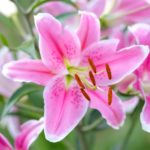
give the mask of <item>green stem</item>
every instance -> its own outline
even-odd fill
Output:
[[[100,118],[98,119],[97,119],[91,124],[83,127],[82,130],[83,132],[87,132],[92,130],[96,128],[103,120],[104,119]]]
[[[141,99],[138,105],[134,111],[131,115],[131,121],[132,121],[128,131],[120,148],[120,150],[127,150],[127,147],[130,140],[131,136],[132,135],[135,128],[136,122],[137,124],[138,117],[136,116],[140,116],[136,114],[139,113],[140,109],[141,111],[141,105],[142,101]]]
[[[32,23],[30,21],[30,17],[32,13],[33,12],[29,13],[26,13],[17,2],[16,0],[12,0],[15,4],[18,10],[22,15],[25,22],[25,26],[26,26],[28,31],[30,35],[34,40],[34,44],[37,54],[38,57],[40,57],[39,51],[38,44],[36,40],[35,35],[33,31]]]
[[[43,110],[40,108],[35,107],[30,105],[21,103],[17,103],[16,106],[21,109],[25,109],[29,111],[37,113],[42,115],[43,114]]]
[[[36,2],[36,0],[32,5],[26,12],[26,14],[28,14],[33,13],[36,8],[45,3],[52,1],[59,1],[72,5],[74,8],[79,9],[77,5],[75,5],[77,4],[73,2],[68,0],[63,0],[65,1],[59,0],[42,0],[44,1],[40,1]]]
[[[85,134],[82,130],[80,125],[78,125],[77,129],[79,138],[80,140],[81,150],[88,150],[88,145],[86,139]]]

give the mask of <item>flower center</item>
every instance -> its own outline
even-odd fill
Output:
[[[95,78],[96,73],[97,74],[99,74],[99,72],[97,72],[97,69],[92,59],[90,58],[89,57],[88,62],[89,66],[85,67],[79,67],[71,66],[67,60],[65,60],[66,67],[69,73],[67,76],[67,84],[69,85],[74,78],[80,88],[80,90],[84,97],[89,101],[92,99],[90,97],[86,91],[88,89],[92,90],[96,90],[98,89],[103,90],[98,86],[97,86]],[[112,79],[112,75],[111,70],[109,64],[106,64],[105,66],[105,70],[102,70],[102,72],[106,71],[108,79],[110,80]],[[112,89],[110,86],[108,89],[108,105],[111,105],[112,101]]]

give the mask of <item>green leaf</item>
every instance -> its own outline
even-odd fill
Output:
[[[30,149],[33,150],[42,150],[40,149],[45,150],[69,150],[65,143],[63,141],[55,143],[52,143],[46,140],[45,137],[44,133],[42,132],[38,138],[32,145]]]
[[[11,109],[14,105],[15,104],[24,96],[35,91],[39,91],[43,89],[43,87],[39,86],[38,86],[34,84],[28,83],[30,84],[25,84],[16,91],[10,98],[7,102],[2,113],[1,118],[7,114]]]
[[[20,45],[20,43],[23,39],[19,32],[17,27],[14,21],[11,17],[7,17],[1,14],[0,15],[0,35],[1,33],[3,37],[0,38],[4,39],[5,36],[5,39],[7,39],[8,42],[10,47],[16,47],[19,43]],[[6,44],[6,40],[5,40],[5,44]]]
[[[0,33],[0,40],[2,44],[8,47],[8,42],[4,35]]]
[[[55,17],[60,20],[64,20],[68,18],[73,16],[78,13],[77,11],[74,11],[70,12],[64,13]]]
[[[34,59],[38,58],[38,57],[34,44],[34,39],[27,41],[23,43],[15,49],[18,50],[19,52],[19,50],[23,51],[29,55]]]
[[[55,0],[40,0],[33,2],[31,6],[27,9],[26,13],[31,13],[32,12],[38,7],[43,4],[51,1],[55,1]],[[75,3],[71,0],[57,0],[58,1],[60,1],[68,4],[73,6],[73,7],[77,9],[78,6],[75,4],[77,3]]]

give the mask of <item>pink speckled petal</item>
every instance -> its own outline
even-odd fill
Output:
[[[3,70],[3,74],[7,77],[16,81],[19,81],[24,82],[22,81],[29,82],[33,82],[42,85],[46,85],[50,79],[55,75],[51,73],[40,60],[21,60],[19,61],[13,61],[5,65],[4,64]]]
[[[69,62],[74,62],[79,58],[80,52],[80,43],[78,38],[76,34],[74,34],[66,28],[63,27],[59,21],[49,14],[45,13],[41,13],[36,16],[35,17],[35,22],[36,26],[39,36],[39,43],[40,51],[43,63],[50,69],[53,70],[51,71],[57,73],[65,70],[64,60],[67,59],[71,61]]]
[[[120,81],[125,77],[131,73],[139,67],[144,61],[148,55],[149,53],[149,48],[146,46],[140,45],[128,47],[114,52],[110,49],[112,49],[109,43],[107,48],[107,46],[103,47],[101,47],[101,44],[97,44],[93,45],[86,50],[83,56],[83,60],[82,60],[85,64],[88,60],[88,58],[91,58],[95,64],[95,65],[97,69],[97,74],[95,75],[96,81],[97,79],[97,84],[103,86],[103,85],[107,85],[114,84]],[[112,78],[110,81],[108,78],[105,65],[108,64],[109,64],[112,76]]]
[[[91,97],[90,106],[91,108],[96,109],[101,113],[103,118],[106,119],[107,123],[107,124],[116,129],[118,129],[123,123],[125,119],[125,113],[124,113],[121,101],[118,96],[114,93],[113,92],[112,104],[110,105],[108,105],[108,88],[103,88],[102,90],[92,91],[88,91],[89,96]]]
[[[100,24],[98,19],[95,15],[95,14],[88,12],[82,12],[84,11],[80,12],[81,14],[81,19],[79,28],[77,32],[78,35],[81,43],[81,46],[82,50],[83,50],[94,42],[96,42],[100,40]]]
[[[51,142],[57,142],[61,140],[66,136],[73,130],[83,117],[87,111],[88,105],[89,102],[84,98],[80,91],[80,90],[76,84],[71,85],[68,89],[65,85],[65,79],[60,77],[55,78],[57,79],[52,80],[46,88],[44,92],[45,107],[44,109],[45,113],[44,115],[45,119],[45,123],[44,132],[45,130],[46,139],[50,141]]]

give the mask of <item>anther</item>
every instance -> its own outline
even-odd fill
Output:
[[[89,101],[90,101],[90,97],[89,96],[82,87],[80,90],[84,97]]]
[[[108,64],[105,64],[105,66],[108,78],[110,81],[112,79],[112,75],[110,67]]]
[[[77,74],[75,74],[75,79],[80,87],[83,89],[85,89],[85,87],[81,80]]]
[[[108,105],[111,105],[112,101],[112,89],[113,88],[109,87],[108,92]]]
[[[90,66],[94,73],[96,73],[97,72],[96,67],[93,61],[91,60],[93,59],[88,58],[88,61]]]
[[[96,85],[96,82],[93,74],[92,71],[89,71],[89,76],[91,81],[94,86]]]

